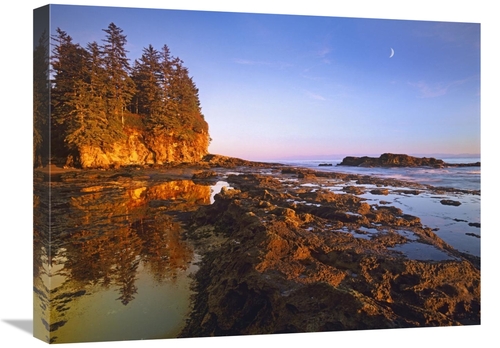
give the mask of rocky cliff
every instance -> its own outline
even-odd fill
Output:
[[[69,156],[66,162],[66,166],[71,166],[80,167],[84,169],[97,168],[113,168],[130,165],[161,165],[171,163],[191,163],[200,161],[208,152],[209,136],[206,132],[194,133],[187,139],[181,139],[173,133],[158,133],[154,134],[142,132],[138,130],[132,129],[126,132],[126,138],[111,145],[106,148],[98,146],[80,146],[75,155]]]

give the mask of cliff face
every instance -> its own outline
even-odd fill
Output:
[[[104,168],[117,167],[129,165],[145,165],[173,163],[190,163],[199,161],[208,153],[209,135],[205,132],[199,133],[195,133],[187,139],[179,139],[174,133],[144,134],[137,130],[129,130],[125,140],[114,143],[110,148],[105,148],[97,146],[83,146],[79,147],[75,158],[68,158],[67,164],[87,169],[94,168]]]

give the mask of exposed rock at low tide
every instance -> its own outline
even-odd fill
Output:
[[[478,238],[480,238],[480,235],[473,233],[465,233],[466,235]]]
[[[192,179],[195,180],[202,180],[211,179],[217,176],[217,174],[215,171],[209,170],[205,170],[207,171],[201,171],[194,174],[193,173]]]
[[[233,168],[241,166],[254,167],[268,167],[273,165],[277,165],[281,166],[280,164],[276,164],[264,162],[255,162],[233,157],[226,156],[214,154],[208,154],[203,157],[199,163],[207,166],[212,167]]]
[[[365,199],[349,193],[337,193],[321,188],[301,185],[307,177],[322,180],[321,173],[285,168],[281,177],[252,174],[228,175],[227,180],[233,189],[223,189],[215,198],[215,203],[201,208],[193,216],[188,235],[203,258],[196,276],[197,284],[193,313],[181,336],[186,337],[391,328],[408,327],[480,324],[480,282],[479,259],[468,258],[440,239],[431,229],[424,227],[418,217],[406,214],[398,208],[388,205],[369,204]],[[440,260],[418,260],[409,257],[393,248],[400,245],[413,245],[419,243],[435,248],[447,256]],[[295,186],[286,185],[287,178],[294,179]]]
[[[387,189],[374,189],[369,192],[375,195],[387,195],[389,194],[389,190]]]
[[[445,199],[441,200],[440,203],[444,205],[455,206],[460,206],[461,204],[461,202],[453,200]]]

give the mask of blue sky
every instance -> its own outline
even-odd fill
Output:
[[[59,27],[73,37],[74,42],[84,45],[92,41],[101,42],[105,34],[102,30],[113,22],[125,31],[131,61],[140,56],[143,48],[150,44],[159,49],[167,43],[173,55],[181,57],[199,89],[202,110],[209,125],[212,139],[209,152],[255,160],[273,160],[295,158],[340,158],[345,155],[378,155],[384,152],[406,153],[415,155],[480,154],[480,26],[476,23],[368,19],[314,16],[117,8],[113,7],[71,6],[55,5],[52,12],[51,30]]]

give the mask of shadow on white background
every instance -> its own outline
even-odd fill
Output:
[[[29,319],[3,319],[4,322],[9,324],[31,335],[32,337],[33,333],[33,320]]]

